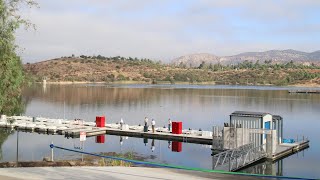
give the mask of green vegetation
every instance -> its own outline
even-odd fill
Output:
[[[99,161],[99,165],[102,166],[123,166],[128,167],[132,166],[132,163],[126,162],[121,160],[117,160],[101,158]],[[124,154],[110,153],[113,154],[113,157],[123,158],[125,159],[129,159],[133,160],[135,157],[133,152],[128,152]]]
[[[20,57],[16,53],[17,46],[15,44],[15,31],[22,25],[30,26],[31,24],[26,20],[21,18],[21,17],[18,13],[18,9],[22,3],[31,6],[36,4],[32,1],[16,0],[0,0],[0,114],[5,113],[9,115],[15,112],[16,109],[20,107],[21,97],[20,98],[21,87],[24,80],[23,70],[21,61]]]
[[[24,104],[20,95],[22,85],[24,81],[24,77],[23,68],[20,57],[16,53],[17,46],[15,43],[15,32],[21,25],[25,25],[27,27],[31,25],[27,20],[21,18],[21,17],[18,13],[18,9],[21,4],[25,4],[29,6],[35,5],[35,2],[27,0],[0,0],[0,114],[4,114],[8,115],[19,114],[24,111]],[[0,130],[0,159],[2,159],[2,145],[9,135],[11,133],[4,130]]]
[[[319,83],[320,73],[320,66],[314,64],[306,65],[295,63],[292,61],[285,63],[272,63],[272,61],[266,61],[261,64],[258,60],[254,63],[250,61],[245,61],[238,64],[233,65],[211,64],[208,65],[203,62],[203,63],[199,65],[198,69],[201,69],[213,72],[217,72],[217,74],[224,72],[228,72],[231,74],[225,74],[225,77],[213,78],[205,79],[211,81],[211,80],[224,84],[255,84],[263,85],[267,84],[274,85],[287,85],[299,83],[315,79],[317,84]],[[237,73],[232,72],[236,71]]]
[[[119,56],[113,57],[105,57],[100,55],[96,56],[88,56],[82,55],[79,57],[72,56],[34,64],[26,64],[25,67],[26,72],[36,77],[40,81],[43,77],[47,77],[49,81],[79,81],[102,82],[111,83],[125,81],[135,81],[139,83],[143,81],[150,84],[168,83],[173,84],[181,82],[186,83],[204,83],[227,84],[256,85],[284,85],[307,84],[320,84],[320,66],[313,64],[306,65],[289,62],[282,64],[275,64],[270,61],[266,61],[262,63],[258,61],[254,62],[247,61],[237,64],[224,65],[222,64],[207,64],[203,61],[197,68],[188,68],[182,63],[177,66],[165,64],[148,59],[128,58]]]

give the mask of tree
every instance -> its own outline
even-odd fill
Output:
[[[212,63],[210,63],[208,68],[211,70],[213,70],[213,66]]]
[[[199,66],[198,69],[203,69],[205,65],[205,62],[203,60],[202,62]]]
[[[19,9],[20,5],[24,5],[33,6],[37,4],[33,1],[27,0],[0,0],[0,114],[5,113],[10,114],[11,110],[20,105],[20,98],[21,88],[24,78],[21,59],[16,53],[17,46],[15,43],[15,32],[21,25],[25,25],[25,27],[29,27],[32,25],[29,21],[22,18],[19,14]]]

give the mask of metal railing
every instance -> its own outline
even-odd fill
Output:
[[[252,143],[245,145],[238,148],[233,149],[222,152],[213,156],[213,169],[216,169],[230,171],[235,171],[252,163],[266,157],[267,155],[265,151],[265,145],[257,146],[259,147],[254,147]]]

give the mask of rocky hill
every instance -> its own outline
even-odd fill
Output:
[[[171,61],[175,65],[184,65],[188,67],[198,67],[203,61],[207,64],[214,64],[218,63],[225,64],[236,64],[244,61],[248,61],[255,62],[258,60],[262,63],[265,61],[270,61],[273,63],[284,63],[292,61],[296,63],[310,64],[313,63],[320,64],[320,51],[316,51],[310,53],[289,49],[287,50],[273,50],[262,52],[247,52],[232,56],[217,56],[209,54],[194,54],[180,57]]]
[[[173,59],[173,64],[177,65],[181,65],[187,67],[198,67],[203,61],[209,64],[217,64],[222,62],[221,57],[216,56],[211,54],[205,53],[200,53],[198,54],[194,54],[183,56],[180,57],[174,60]]]
[[[24,65],[24,69],[26,73],[33,76],[37,81],[41,81],[44,77],[49,81],[78,81],[83,82],[87,81],[94,82],[101,82],[124,81],[128,80],[141,81],[150,80],[150,78],[143,77],[150,72],[155,71],[160,68],[168,68],[165,66],[161,65],[157,62],[154,62],[150,60],[142,59],[144,60],[125,59],[122,57],[115,57],[108,59],[94,59],[90,58],[70,57],[64,57],[35,63],[31,64],[29,63]]]
[[[29,62],[23,66],[28,79],[41,82],[43,78],[47,78],[47,82],[60,83],[69,82],[101,82],[110,83],[123,81],[120,83],[151,83],[155,84],[160,83],[203,83],[226,84],[259,85],[293,85],[320,86],[320,66],[311,65],[313,66],[298,65],[290,63],[280,65],[278,64],[264,63],[258,64],[245,62],[232,66],[226,66],[221,64],[217,64],[210,66],[206,65],[194,68],[174,66],[152,61],[148,59],[144,59],[117,57],[108,58],[100,56],[96,57],[81,56],[83,57],[77,57],[59,58],[30,64]],[[224,62],[213,56],[203,54],[200,56],[209,59],[211,63]],[[191,55],[188,60],[192,59]]]

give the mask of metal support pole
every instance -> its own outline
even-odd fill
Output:
[[[217,161],[215,165],[216,168],[219,162],[221,154],[220,156],[219,154]]]
[[[17,147],[16,152],[16,167],[18,167],[18,163],[19,157],[18,159],[19,151],[19,132],[17,129],[17,140],[16,149]]]
[[[228,154],[228,150],[225,154],[225,156],[222,162],[222,166],[223,165]]]
[[[51,160],[53,163],[54,159],[53,146],[49,146],[51,147]],[[53,145],[53,140],[51,144]]]
[[[82,143],[82,150],[84,153],[84,140]],[[84,154],[82,154],[82,163],[84,160]]]

